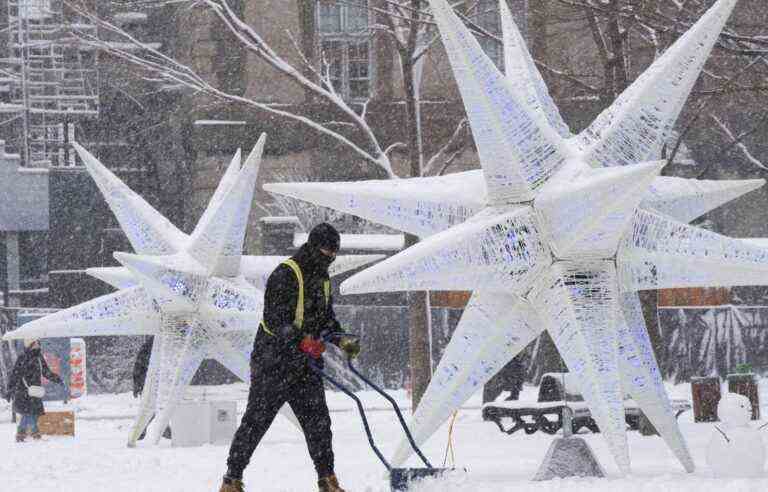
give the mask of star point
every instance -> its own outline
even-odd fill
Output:
[[[243,381],[249,381],[253,339],[262,316],[263,290],[267,276],[286,258],[278,256],[243,256],[242,249],[265,139],[263,134],[243,164],[237,151],[193,233],[189,236],[181,232],[81,146],[73,144],[134,248],[134,253],[117,252],[113,255],[123,267],[91,268],[87,272],[120,290],[36,320],[6,334],[3,339],[40,338],[102,335],[153,335],[154,339],[140,408],[129,438],[129,446],[133,446],[154,416],[154,421],[147,433],[149,442],[158,443],[178,403],[203,359],[216,359]],[[382,255],[339,256],[331,274],[337,274],[380,259]],[[282,413],[291,418],[289,409]]]
[[[492,376],[544,330],[548,330],[583,395],[622,474],[631,472],[624,418],[624,396],[628,394],[637,402],[687,472],[695,466],[671,409],[635,291],[659,288],[759,284],[768,272],[768,252],[760,244],[729,238],[685,223],[765,183],[761,180],[710,182],[658,176],[665,162],[656,160],[736,1],[720,0],[582,133],[574,137],[566,127],[503,1],[500,5],[507,75],[499,71],[446,0],[429,0],[469,118],[482,170],[434,178],[413,178],[391,182],[282,184],[266,185],[264,189],[350,213],[422,236],[422,242],[344,281],[341,291],[350,293],[401,290],[473,290],[472,296],[412,420],[411,429],[418,443],[426,441],[440,425]],[[391,461],[398,467],[413,453],[404,439]]]

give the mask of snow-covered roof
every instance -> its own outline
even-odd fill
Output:
[[[33,294],[41,294],[49,292],[49,288],[38,288],[34,289],[17,289],[9,290],[9,295]]]
[[[300,222],[297,216],[265,216],[260,219],[261,222],[268,223],[292,223],[299,224]]]
[[[19,166],[17,170],[21,174],[49,174],[50,169],[47,167],[29,167]]]
[[[21,307],[17,309],[17,316],[41,315],[53,313],[60,310],[57,308],[39,308]]]
[[[405,246],[405,238],[403,234],[341,234],[341,249],[396,251],[402,250]],[[308,239],[308,233],[297,233],[294,233],[293,243],[295,247],[299,247],[306,243]]]

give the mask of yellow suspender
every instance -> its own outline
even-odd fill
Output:
[[[294,322],[295,326],[300,329],[303,327],[304,317],[304,284],[303,275],[299,266],[293,259],[286,259],[283,263],[292,269],[297,279],[299,289],[298,290],[298,298]]]
[[[304,302],[305,296],[303,275],[301,269],[297,263],[291,259],[287,259],[281,263],[291,268],[296,276],[298,284],[298,297],[295,315],[294,324],[297,328],[301,329],[303,327],[304,317]],[[325,280],[323,286],[326,305],[330,302],[330,296],[331,288],[329,280]],[[266,324],[262,319],[261,326],[268,334],[275,336],[267,327]]]

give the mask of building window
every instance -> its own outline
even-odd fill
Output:
[[[369,19],[368,0],[346,0],[342,2],[324,0],[317,3],[317,22],[321,53],[325,64],[323,69],[327,71],[334,88],[346,100],[363,100],[370,97],[372,66],[370,31],[368,31]]]
[[[481,28],[491,34],[501,37],[501,23],[498,4],[498,0],[477,0],[476,4],[471,15],[472,20]],[[491,38],[487,36],[480,35],[476,36],[480,44],[486,53],[501,71],[503,68],[503,49],[501,43],[496,39]]]

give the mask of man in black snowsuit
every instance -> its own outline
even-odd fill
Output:
[[[334,260],[340,244],[340,235],[330,224],[320,224],[310,231],[308,240],[293,257],[279,265],[271,274],[266,285],[263,319],[255,339],[251,362],[251,384],[247,408],[231,446],[227,463],[228,467],[220,492],[243,492],[242,474],[254,451],[283,404],[287,402],[294,412],[305,435],[307,446],[318,476],[319,492],[344,492],[334,475],[334,458],[332,447],[331,423],[321,377],[309,367],[311,363],[322,367],[323,341],[331,334],[338,334],[329,339],[353,358],[359,353],[359,345],[356,339],[344,335],[334,313],[331,295],[328,268]]]

